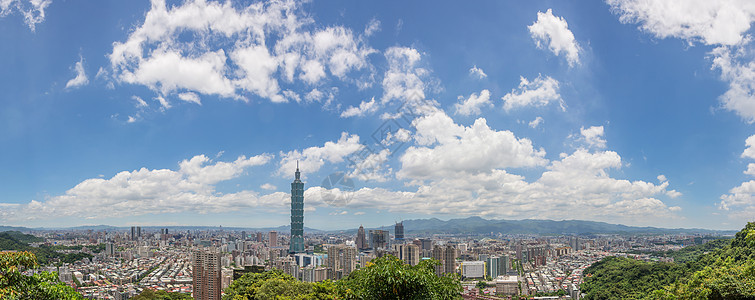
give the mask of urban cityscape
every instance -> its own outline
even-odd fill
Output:
[[[522,296],[541,296],[534,299],[582,299],[580,285],[583,281],[585,268],[608,256],[625,257],[643,261],[673,262],[673,258],[652,254],[677,250],[725,237],[726,233],[624,234],[554,235],[489,233],[485,234],[407,234],[403,222],[396,222],[392,228],[367,229],[360,225],[355,235],[343,232],[304,234],[304,185],[298,165],[291,186],[291,207],[290,232],[241,230],[218,227],[193,230],[132,226],[129,231],[120,229],[37,232],[31,232],[45,240],[34,245],[81,246],[78,251],[89,256],[71,263],[53,263],[28,272],[48,271],[57,273],[61,281],[73,287],[86,299],[130,299],[147,290],[189,294],[195,299],[220,299],[232,282],[247,273],[276,269],[304,282],[336,281],[369,264],[374,258],[391,255],[412,267],[424,260],[437,260],[434,271],[437,276],[460,275],[464,299],[510,299]],[[101,251],[95,252],[88,248],[103,245]]]
[[[171,300],[477,299],[482,300],[755,299],[755,20],[755,0],[452,1],[448,0],[378,1],[326,0],[0,0],[0,300],[95,299]]]

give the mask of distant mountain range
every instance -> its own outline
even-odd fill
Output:
[[[673,229],[652,227],[639,227],[591,221],[571,220],[556,221],[550,220],[504,220],[486,219],[475,217],[452,219],[446,221],[435,218],[404,220],[403,223],[406,234],[522,234],[559,235],[610,234],[673,234],[686,233],[709,234],[735,234],[735,230],[686,229],[682,228]],[[97,225],[93,226],[82,226],[63,228],[35,228],[4,226],[0,226],[0,231],[7,231],[11,230],[25,232],[45,230],[88,230],[99,231],[103,230],[114,231],[130,230],[130,226],[124,227],[119,227],[104,225]],[[141,226],[142,230],[157,231],[161,228],[167,228],[173,231],[200,230],[220,230],[222,227],[207,226]],[[231,231],[276,231],[285,233],[290,230],[289,224],[284,226],[260,228],[223,227],[221,229]],[[356,234],[357,228],[327,231],[305,227],[305,233],[333,233]],[[395,227],[391,224],[385,226],[365,229],[380,229],[392,231]]]

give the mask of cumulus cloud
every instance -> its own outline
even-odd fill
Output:
[[[359,136],[355,134],[351,135],[343,131],[339,140],[335,142],[331,141],[325,142],[323,146],[312,146],[301,151],[295,150],[280,154],[281,158],[277,174],[281,176],[289,177],[296,169],[297,161],[300,169],[304,176],[318,171],[326,162],[333,163],[343,162],[346,157],[363,148]]]
[[[457,114],[460,114],[465,116],[474,115],[479,115],[481,112],[481,108],[493,106],[490,100],[490,94],[489,90],[485,89],[478,95],[474,93],[465,99],[461,96],[459,96],[460,103],[456,103],[454,106]]]
[[[750,29],[751,23],[755,16],[755,3],[747,0],[702,0],[675,2],[660,0],[606,0],[613,12],[618,15],[621,23],[638,23],[641,29],[660,38],[675,37],[687,40],[691,42],[698,41],[710,45],[737,45],[744,39],[744,34]]]
[[[585,142],[588,146],[598,148],[606,148],[606,141],[604,138],[604,130],[603,126],[592,126],[586,129],[584,127],[580,128],[581,139]]]
[[[473,67],[469,69],[469,73],[470,75],[479,79],[482,79],[487,77],[487,74],[480,68],[478,68],[475,64]]]
[[[407,47],[392,47],[386,50],[384,54],[388,62],[389,68],[386,72],[382,82],[384,93],[381,101],[384,103],[394,100],[403,101],[414,101],[421,100],[425,98],[424,90],[426,85],[422,78],[427,76],[429,72],[418,65],[421,59],[421,55],[416,49]]]
[[[378,108],[377,104],[374,97],[368,102],[362,101],[358,107],[351,106],[341,113],[340,118],[346,118],[358,116],[363,116],[369,113],[374,113]]]
[[[514,89],[503,97],[504,104],[503,108],[507,111],[517,108],[529,106],[541,107],[549,104],[549,103],[559,101],[561,109],[565,111],[565,106],[559,92],[559,82],[551,77],[539,75],[532,82],[524,77],[520,77],[520,82],[518,89]]]
[[[475,172],[452,168],[444,170],[442,175],[416,184],[416,190],[406,191],[392,191],[387,189],[366,187],[353,191],[312,187],[305,192],[305,197],[316,206],[327,205],[323,199],[349,198],[346,208],[356,210],[378,207],[384,208],[393,213],[421,213],[433,215],[474,215],[492,218],[534,218],[595,220],[638,225],[651,225],[677,218],[676,213],[682,208],[675,206],[670,207],[656,197],[668,193],[668,181],[657,185],[646,182],[613,178],[608,175],[608,170],[621,168],[621,157],[613,151],[606,151],[591,153],[584,149],[579,149],[571,154],[562,154],[560,160],[551,162],[537,181],[529,182],[522,176],[510,173],[495,166],[481,167]],[[568,216],[563,215],[568,210]]]
[[[77,75],[66,83],[66,88],[73,88],[83,86],[89,83],[89,81],[83,66],[83,57],[80,57],[80,60],[75,64],[74,69]]]
[[[355,34],[350,29],[339,26],[316,26],[313,19],[300,11],[300,3],[290,1],[258,2],[240,6],[227,2],[192,0],[173,6],[167,6],[164,0],[153,0],[143,22],[134,29],[125,41],[115,42],[109,56],[114,78],[117,82],[147,86],[164,96],[173,93],[192,93],[244,100],[248,100],[247,95],[254,95],[275,102],[285,102],[288,98],[283,95],[286,86],[298,84],[296,80],[311,86],[320,85],[332,78],[362,86],[369,86],[370,82],[350,79],[347,75],[359,70],[366,70],[370,72],[368,56],[376,51],[365,44],[365,35]]]
[[[755,123],[755,61],[749,58],[755,53],[748,53],[753,51],[746,47],[738,48],[731,48],[722,46],[713,50],[711,54],[714,58],[712,68],[721,70],[721,79],[729,82],[729,88],[719,99],[724,108],[734,112],[748,123]]]
[[[265,183],[260,186],[261,189],[274,191],[275,189],[276,191],[277,187],[270,183]]]
[[[490,128],[484,118],[477,119],[474,124],[468,127],[457,124],[441,110],[430,115],[416,119],[413,124],[416,128],[415,141],[417,145],[409,147],[400,158],[402,168],[397,174],[398,178],[419,179],[432,178],[462,171],[472,173],[482,170],[493,168],[507,168],[528,167],[544,165],[547,161],[544,157],[545,151],[541,149],[535,149],[531,141],[525,138],[517,138],[511,131],[497,131]]]
[[[569,29],[566,20],[561,17],[554,16],[550,8],[545,13],[537,12],[537,20],[532,25],[528,26],[531,36],[535,41],[538,48],[544,48],[546,47],[556,55],[561,55],[562,51],[570,66],[580,63],[579,58],[580,47],[576,41],[573,34]]]
[[[543,118],[539,116],[532,121],[528,123],[529,127],[533,128],[533,129],[538,127],[543,122]]]
[[[250,157],[240,156],[236,160],[227,162],[213,161],[204,155],[198,155],[180,162],[177,170],[165,169],[151,169],[143,168],[131,171],[122,171],[110,178],[94,178],[85,180],[67,191],[62,195],[50,197],[44,201],[31,201],[28,205],[17,207],[12,211],[4,212],[19,217],[24,215],[39,218],[47,216],[75,216],[81,218],[107,218],[166,213],[189,212],[207,213],[232,211],[248,207],[272,207],[285,200],[286,193],[276,193],[262,196],[252,191],[241,191],[234,193],[223,193],[216,191],[215,185],[221,182],[236,178],[252,167],[266,164],[273,157],[265,154]]]
[[[50,0],[2,0],[0,3],[0,17],[4,17],[18,11],[23,17],[24,21],[31,30],[35,32],[36,25],[43,22],[45,18],[45,9],[53,2]]]

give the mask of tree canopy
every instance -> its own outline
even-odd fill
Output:
[[[34,254],[29,252],[12,252],[2,251],[0,254],[0,299],[29,299],[44,300],[48,299],[52,300],[57,299],[82,299],[81,295],[72,288],[59,281],[57,273],[43,272],[38,273],[28,276],[21,272],[38,267],[37,260]]]
[[[248,299],[399,299],[461,299],[461,285],[457,275],[441,276],[435,275],[433,267],[438,261],[423,261],[415,266],[408,265],[394,256],[387,255],[383,257],[374,259],[363,268],[356,270],[345,278],[335,282],[328,280],[322,282],[312,283],[302,282],[278,270],[273,270],[260,273],[249,273],[234,281],[227,290],[223,299],[241,300]]]
[[[755,299],[755,222],[749,222],[747,226],[735,235],[734,239],[725,242],[715,241],[710,245],[683,251],[681,256],[690,259],[683,263],[648,263],[627,258],[607,257],[585,269],[585,281],[580,288],[586,295],[584,299]],[[701,248],[709,251],[700,253]]]

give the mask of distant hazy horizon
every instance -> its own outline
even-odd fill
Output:
[[[385,2],[321,1],[299,2],[149,1],[32,2],[19,0],[0,9],[0,145],[0,226],[73,227],[85,224],[107,224],[116,226],[201,224],[241,227],[273,227],[290,222],[290,187],[298,161],[305,184],[305,226],[324,230],[383,225],[406,219],[452,218],[587,220],[634,226],[738,230],[755,218],[755,92],[752,8],[731,9],[723,2],[712,1],[704,8],[682,1],[673,9],[632,0],[597,2]]]

